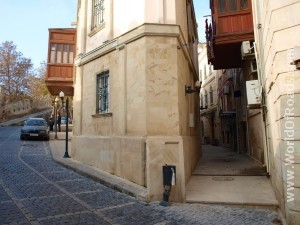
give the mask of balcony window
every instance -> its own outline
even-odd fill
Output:
[[[230,12],[237,11],[238,10],[237,5],[237,0],[228,0],[229,2],[229,10]]]
[[[235,12],[243,10],[248,10],[249,8],[249,0],[218,0],[218,12],[222,13]]]
[[[104,22],[104,0],[93,0],[93,10],[92,15],[93,13],[92,24],[92,30],[94,30],[100,27]]]
[[[72,44],[58,44],[52,43],[50,46],[50,54],[49,63],[57,63],[72,64],[74,60],[74,45]]]
[[[97,75],[97,113],[99,114],[104,113],[108,113],[109,111],[109,71],[106,71],[102,73]]]
[[[226,10],[226,0],[218,0],[218,11],[221,12],[225,12]]]
[[[240,0],[241,9],[245,10],[249,9],[249,7],[248,0]]]
[[[68,63],[68,45],[64,44],[63,47],[63,63]]]
[[[56,45],[55,44],[51,44],[50,49],[50,63],[55,63],[55,57],[56,49]]]
[[[57,63],[61,63],[62,61],[62,44],[57,44],[57,52],[56,61]]]
[[[74,45],[70,45],[69,48],[69,63],[73,63],[74,59]]]

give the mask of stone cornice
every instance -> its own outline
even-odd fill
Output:
[[[136,40],[146,36],[160,36],[177,37],[180,47],[186,45],[186,42],[183,35],[182,31],[178,25],[166,24],[144,24],[140,26],[123,34],[123,35],[116,38],[108,41],[104,43],[98,47],[84,54],[79,54],[75,60],[75,66],[81,66],[90,62],[104,55],[117,49],[125,48],[125,45]],[[186,48],[181,48],[188,60],[190,66],[194,72],[194,76],[197,78],[198,76],[195,67],[197,65],[193,65],[192,60],[190,57]]]

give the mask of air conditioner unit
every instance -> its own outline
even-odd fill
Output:
[[[258,80],[251,80],[246,82],[247,99],[248,105],[254,105],[261,104],[261,86],[260,88]]]
[[[250,62],[250,73],[253,74],[253,73],[257,73],[257,65],[256,60],[254,60]]]
[[[251,48],[250,41],[243,41],[242,44],[241,48],[242,54],[247,54],[251,53]]]
[[[249,59],[253,59],[255,57],[253,49],[254,48],[253,46],[251,47],[250,41],[243,41],[241,47],[241,55],[243,60]]]

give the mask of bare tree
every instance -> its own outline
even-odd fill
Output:
[[[28,90],[28,94],[31,98],[31,99],[35,101],[39,101],[46,98],[50,98],[50,94],[47,88],[45,83],[46,75],[46,63],[44,62],[45,63],[41,63],[41,65],[36,71],[35,75],[33,75],[29,76],[29,80],[28,85],[29,85]]]
[[[12,41],[7,41],[0,44],[0,85],[2,85],[2,93],[5,100],[14,101],[22,98],[27,95],[28,89],[28,82],[29,76],[33,74],[33,65],[30,58],[25,58],[22,53],[17,51],[17,48]]]

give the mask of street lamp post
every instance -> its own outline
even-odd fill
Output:
[[[57,105],[59,100],[56,96],[55,101],[55,113],[54,111],[55,117],[55,137],[53,138],[58,139],[57,134]]]
[[[70,158],[69,154],[68,153],[68,109],[69,101],[67,96],[66,103],[66,133],[65,148],[65,153],[63,157],[66,158]],[[63,106],[64,101],[63,103],[64,97],[64,92],[61,91],[59,95],[61,99],[62,103]]]

